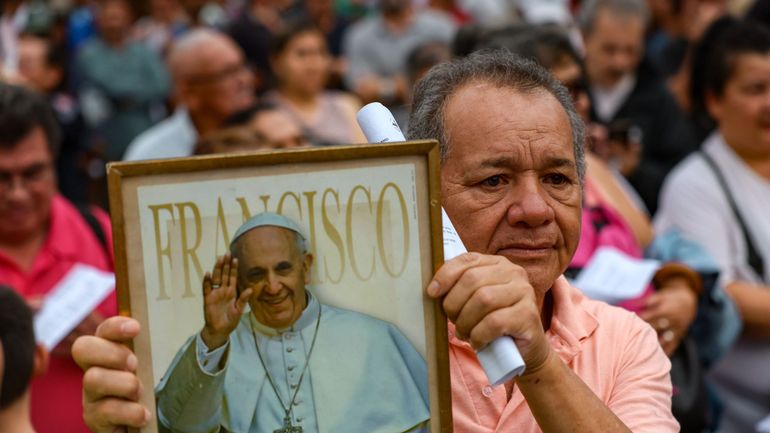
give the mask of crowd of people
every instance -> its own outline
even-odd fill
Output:
[[[141,332],[136,321],[119,317],[114,293],[51,351],[29,343],[30,316],[76,264],[113,272],[114,258],[106,194],[105,163],[185,157],[196,155],[366,143],[355,116],[363,104],[377,101],[387,106],[408,138],[440,141],[442,204],[471,254],[446,262],[426,291],[440,298],[450,322],[449,354],[455,431],[561,431],[568,426],[590,431],[758,433],[770,412],[770,226],[764,213],[770,211],[770,6],[759,0],[5,0],[0,5],[0,287],[0,334],[0,431],[111,432],[117,426],[139,426],[156,417],[138,403],[137,358],[123,344]],[[571,283],[601,250],[609,246],[633,259],[656,259],[662,264],[641,295],[617,303],[618,309],[585,298]],[[526,374],[503,387],[489,388],[473,352],[503,334],[515,339],[529,368]]]

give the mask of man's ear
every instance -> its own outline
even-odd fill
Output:
[[[33,377],[37,377],[41,376],[47,372],[49,365],[50,358],[48,350],[41,344],[37,344],[36,347],[34,356]]]
[[[710,91],[707,91],[704,100],[705,107],[707,111],[711,118],[718,122],[718,121],[722,116],[722,109],[721,98]]]
[[[305,284],[310,284],[310,280],[311,276],[310,270],[313,263],[314,257],[311,253],[306,253],[304,257],[303,266],[304,273],[305,275]]]

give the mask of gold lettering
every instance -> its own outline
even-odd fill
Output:
[[[306,199],[308,211],[308,218],[310,251],[313,256],[317,257],[316,235],[315,230],[314,200],[316,194],[316,191],[302,192]],[[311,266],[311,279],[320,285],[323,281],[320,276],[319,266]]]
[[[365,276],[362,275],[358,268],[356,260],[356,254],[353,247],[353,238],[352,217],[354,201],[354,197],[357,191],[363,191],[367,199],[369,206],[370,214],[373,212],[370,191],[361,185],[356,185],[351,191],[348,200],[346,218],[346,228],[348,255],[351,263],[351,267],[356,276],[363,281],[366,281],[371,278],[375,270],[375,255],[374,248],[372,248],[372,259],[369,274]]]
[[[324,230],[333,244],[337,247],[340,263],[340,268],[338,276],[335,278],[330,275],[326,258],[324,258],[324,264],[325,276],[333,283],[339,283],[341,280],[344,273],[345,263],[345,259],[343,242],[338,230],[330,221],[327,212],[326,200],[328,195],[332,195],[336,202],[336,208],[339,215],[340,209],[339,197],[338,192],[330,188],[327,188],[322,195],[321,209],[322,215],[322,222]]]
[[[179,215],[181,234],[182,256],[183,270],[185,281],[185,291],[182,297],[187,298],[194,297],[191,286],[190,271],[190,262],[191,260],[197,273],[196,281],[201,281],[203,272],[201,265],[196,253],[196,250],[199,246],[202,238],[201,233],[202,230],[200,212],[194,202],[184,202],[175,204],[177,208]],[[185,209],[191,209],[194,221],[195,237],[194,244],[191,249],[187,231],[187,219],[185,213]]]
[[[270,199],[270,195],[263,195],[259,197],[262,200],[263,204],[264,207],[263,212],[267,212],[269,211],[268,207],[268,203]]]
[[[409,225],[406,202],[402,193],[398,186],[394,182],[389,182],[382,189],[378,199],[376,226],[378,242],[377,241],[380,256],[386,271],[393,277],[398,277],[403,273],[408,262],[409,244]],[[382,215],[385,193],[390,187],[396,192],[401,209],[401,214],[403,225],[403,261],[398,271],[394,272],[388,261],[384,246]]]
[[[229,251],[230,238],[226,222],[226,216],[223,209],[221,197],[219,196],[217,206],[217,221],[215,231],[215,256],[218,256],[222,254],[219,249],[219,236],[221,233],[223,242],[226,251]]]
[[[251,218],[251,213],[249,209],[248,205],[244,197],[239,197],[235,200],[239,203],[242,213],[243,222],[244,222],[250,218]]]
[[[171,299],[166,291],[165,278],[165,272],[163,262],[163,255],[168,259],[169,268],[172,265],[170,241],[168,237],[168,229],[165,234],[166,246],[164,247],[162,243],[159,215],[160,210],[164,210],[170,214],[172,221],[175,222],[172,203],[165,204],[153,205],[148,206],[152,213],[155,235],[156,261],[156,265],[158,270],[159,280],[159,293],[156,301],[167,300]]]
[[[285,201],[287,197],[291,197],[297,205],[297,209],[299,213],[299,219],[302,219],[302,209],[299,195],[289,191],[284,193],[279,200],[277,209],[276,213],[282,215],[284,214],[283,210],[283,206]]]

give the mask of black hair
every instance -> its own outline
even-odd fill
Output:
[[[564,30],[558,26],[548,25],[514,24],[489,33],[479,43],[476,49],[506,49],[519,56],[536,62],[548,69],[552,69],[559,66],[565,55],[577,64],[582,66],[581,59]]]
[[[55,159],[58,154],[61,133],[54,114],[50,106],[43,96],[29,89],[20,86],[0,83],[0,148],[12,149],[37,127],[41,128],[46,136],[48,147]]]
[[[707,30],[696,47],[693,55],[692,72],[690,87],[690,95],[695,115],[702,123],[708,116],[705,106],[706,95],[711,94],[717,96],[721,96],[734,71],[736,56],[750,54],[764,55],[770,53],[770,30],[755,22],[746,20],[740,20],[727,16],[715,21]]]
[[[323,31],[315,24],[310,21],[303,19],[300,20],[290,21],[286,26],[271,37],[269,45],[270,55],[274,57],[280,54],[286,49],[290,42],[300,35],[309,32],[318,33],[325,42],[326,40]]]
[[[0,286],[0,341],[2,341],[2,355],[4,359],[4,367],[2,371],[2,386],[0,390],[0,410],[5,409],[24,395],[29,386],[34,367],[34,360],[36,345],[31,311],[24,300],[12,289],[6,286]]]
[[[446,43],[438,41],[431,41],[419,45],[409,52],[406,61],[406,70],[408,79],[411,83],[415,83],[420,76],[421,72],[426,71],[437,64],[451,60],[451,54],[449,46]]]

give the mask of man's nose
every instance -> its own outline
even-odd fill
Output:
[[[27,198],[29,194],[29,190],[25,181],[22,176],[11,176],[7,181],[6,189],[7,188],[6,194],[9,199],[16,200],[22,200]]]
[[[269,294],[273,295],[280,292],[282,286],[279,279],[278,275],[272,272],[271,271],[268,275],[265,288]]]
[[[529,179],[513,184],[511,193],[512,197],[512,201],[507,211],[507,217],[509,224],[513,226],[522,225],[533,228],[548,224],[554,220],[554,212],[552,207],[548,201],[547,192],[545,192],[537,179]]]

